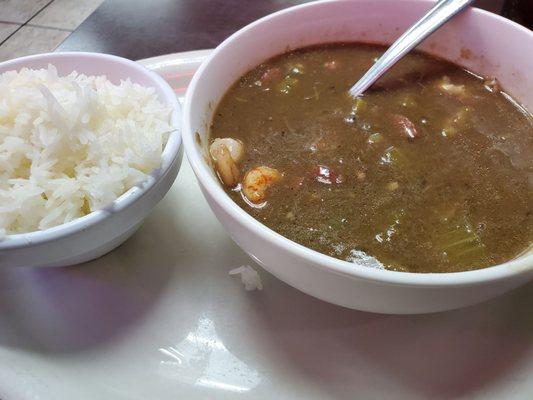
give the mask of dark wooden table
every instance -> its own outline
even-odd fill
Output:
[[[110,53],[135,60],[170,53],[215,47],[230,34],[256,19],[275,11],[294,5],[304,3],[309,0],[107,0],[58,47],[57,51],[86,51]],[[533,27],[533,0],[477,0],[477,6],[509,17],[531,28]]]

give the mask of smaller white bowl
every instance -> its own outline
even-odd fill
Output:
[[[71,52],[67,53],[50,53],[24,57],[0,63],[0,73],[25,67],[37,69],[53,64],[61,75],[66,75],[74,71],[88,75],[105,75],[111,82],[118,84],[122,80],[129,78],[132,82],[155,89],[160,101],[173,107],[171,118],[171,125],[175,130],[170,135],[162,154],[161,168],[153,171],[147,180],[132,188],[106,207],[72,221],[46,230],[8,236],[0,241],[0,267],[44,267],[73,265],[91,260],[101,256],[117,247],[133,234],[154,207],[169,190],[177,175],[182,157],[180,124],[181,112],[173,90],[160,76],[148,70],[136,62],[116,56],[94,53]]]

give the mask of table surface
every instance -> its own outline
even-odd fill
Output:
[[[298,291],[258,267],[265,290],[246,292],[237,277],[228,276],[228,270],[244,264],[254,265],[249,257],[237,247],[214,216],[200,190],[189,164],[184,159],[176,182],[158,206],[151,213],[135,235],[114,251],[89,263],[68,268],[0,269],[0,399],[79,400],[208,400],[350,400],[354,399],[435,400],[531,400],[533,391],[533,283],[486,302],[459,310],[425,315],[378,315],[334,306]],[[183,90],[207,53],[191,52],[143,60],[141,64],[163,76],[183,102]]]
[[[235,31],[255,20],[270,13],[290,6],[304,3],[309,0],[130,0],[107,0],[58,47],[57,51],[85,51],[109,53],[136,60],[166,54],[191,50],[213,48]],[[477,0],[476,5],[487,10],[505,15],[533,29],[533,8],[528,0]]]

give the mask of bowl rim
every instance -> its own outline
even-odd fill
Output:
[[[304,259],[310,267],[318,268],[327,272],[332,272],[353,279],[370,280],[392,285],[442,287],[484,284],[494,281],[504,280],[533,270],[533,253],[519,259],[515,259],[499,264],[475,270],[457,272],[427,273],[404,272],[369,268],[332,257],[308,248],[285,237],[264,225],[238,206],[224,191],[204,161],[202,156],[196,147],[190,115],[197,88],[206,70],[210,69],[216,62],[217,56],[224,51],[227,46],[258,26],[290,13],[297,13],[304,9],[322,6],[327,3],[346,3],[350,0],[322,0],[294,6],[272,13],[249,24],[234,33],[217,46],[196,72],[188,88],[185,99],[183,113],[183,135],[184,148],[191,166],[199,182],[220,208],[239,224],[262,239],[300,259]],[[533,33],[520,25],[503,17],[478,8],[472,7],[469,12],[484,19],[489,18],[499,23],[509,24],[514,28],[528,33],[533,42]],[[433,0],[411,0],[403,2],[407,5],[411,2],[433,4]]]
[[[162,152],[161,159],[161,166],[150,173],[146,180],[131,188],[120,196],[107,206],[63,224],[52,227],[48,229],[16,234],[9,234],[0,240],[0,251],[14,250],[36,245],[64,238],[70,235],[86,230],[128,207],[143,196],[153,188],[159,180],[167,174],[174,162],[178,159],[181,149],[181,108],[172,88],[162,77],[136,62],[125,58],[109,54],[89,52],[50,52],[11,59],[0,63],[0,70],[15,64],[17,70],[24,67],[19,64],[34,61],[48,60],[53,64],[54,60],[74,58],[85,59],[89,62],[109,62],[136,70],[149,78],[152,82],[151,86],[161,91],[163,95],[163,102],[172,107],[170,124],[173,129]]]

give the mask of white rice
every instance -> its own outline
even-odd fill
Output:
[[[240,274],[241,280],[244,286],[245,290],[250,291],[257,290],[255,289],[262,290],[263,288],[261,279],[257,271],[248,265],[244,265],[229,271],[229,275],[235,275]]]
[[[170,108],[158,101],[154,89],[143,87],[128,80],[114,86],[105,76],[86,76],[75,72],[60,78],[52,64],[48,69],[11,71],[0,75],[0,236],[42,230],[71,221],[109,204],[132,187],[147,178],[147,174],[160,166],[162,151],[170,132]]]

